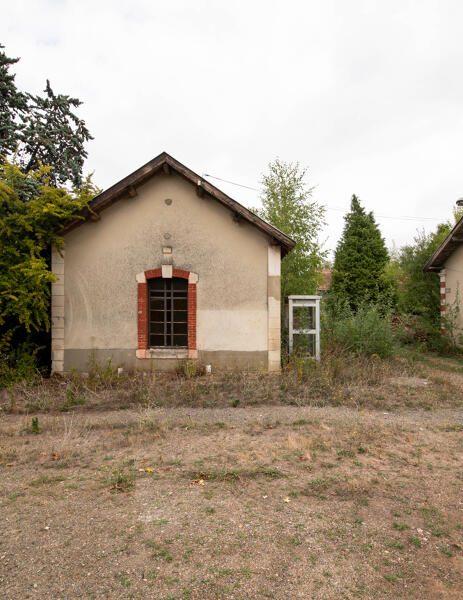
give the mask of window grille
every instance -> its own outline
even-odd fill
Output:
[[[148,289],[149,323],[149,347],[188,347],[188,283],[187,279],[172,277],[174,278],[157,278],[149,280]]]

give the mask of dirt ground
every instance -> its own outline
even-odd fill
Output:
[[[299,406],[277,405],[203,407],[152,407],[148,404],[124,409],[87,410],[78,406],[76,411],[20,414],[4,412],[0,418],[0,507],[0,599],[145,599],[168,600],[197,599],[317,599],[392,598],[428,600],[463,599],[463,410],[459,407],[374,409],[348,406]],[[428,393],[426,388],[451,374],[457,394],[463,379],[460,363],[433,363],[420,366],[420,377],[395,380],[389,393],[397,395],[393,406],[400,406],[401,393]]]

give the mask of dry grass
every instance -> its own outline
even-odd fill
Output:
[[[463,566],[461,501],[463,484],[463,416],[458,399],[446,400],[439,407],[439,397],[448,392],[445,365],[458,369],[458,363],[419,363],[420,371],[412,374],[408,363],[403,367],[404,376],[432,381],[429,385],[415,386],[386,369],[376,384],[365,384],[365,399],[340,407],[338,402],[290,403],[277,397],[265,405],[263,396],[285,384],[296,389],[311,385],[307,375],[295,369],[279,378],[236,375],[196,379],[164,378],[157,380],[157,398],[167,398],[157,406],[149,396],[123,408],[121,398],[130,394],[129,381],[97,386],[88,381],[42,383],[37,389],[41,397],[71,385],[85,394],[85,403],[60,411],[60,401],[32,413],[38,420],[38,433],[33,432],[30,412],[21,414],[21,401],[0,419],[1,512],[0,597],[8,599],[39,598],[151,599],[168,600],[228,598],[235,600],[305,598],[330,599],[381,598],[460,599],[463,586]],[[174,389],[217,390],[181,407],[174,399]],[[234,406],[237,385],[241,391],[247,381],[263,399]],[[389,410],[377,410],[371,396],[390,393]],[[461,386],[458,371],[452,371],[454,390]],[[426,397],[426,411],[419,408],[418,394]],[[111,393],[117,408],[107,409]],[[23,390],[30,403],[33,389]],[[143,384],[132,382],[136,394]]]
[[[119,377],[109,369],[101,369],[90,378],[74,377],[45,379],[33,386],[17,385],[9,390],[4,390],[0,396],[0,410],[14,414],[59,413],[86,412],[95,410],[124,409],[131,407],[145,407],[148,413],[152,407],[209,407],[273,405],[318,406],[349,406],[359,408],[381,408],[392,410],[402,407],[431,409],[444,406],[451,407],[461,406],[463,401],[462,384],[463,369],[457,359],[436,359],[407,354],[397,358],[384,360],[374,357],[356,357],[350,353],[326,352],[320,364],[310,360],[293,359],[280,375],[273,375],[238,372],[190,377],[179,375],[139,373]]]

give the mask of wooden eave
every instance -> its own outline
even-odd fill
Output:
[[[457,223],[425,265],[423,269],[425,272],[430,271],[440,271],[444,266],[446,261],[454,251],[463,241],[463,216]]]
[[[220,202],[231,211],[235,220],[244,220],[250,223],[265,233],[277,244],[282,247],[282,256],[286,255],[295,245],[295,241],[253,213],[210,183],[195,173],[165,152],[159,155],[91,200],[86,208],[77,213],[77,217],[68,222],[59,232],[62,235],[74,229],[88,220],[93,219],[105,209],[122,198],[129,196],[133,198],[136,194],[136,188],[144,183],[149,179],[159,173],[166,175],[175,172],[191,183],[195,188],[198,196],[202,197],[206,194]]]

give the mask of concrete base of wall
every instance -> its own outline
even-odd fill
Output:
[[[174,372],[180,367],[183,361],[173,358],[136,359],[136,349],[66,349],[64,353],[64,372],[68,373],[74,370],[78,372],[89,372],[94,363],[103,366],[111,359],[111,368],[123,367],[126,371],[145,370]],[[237,370],[249,371],[268,370],[268,351],[198,351],[198,364],[212,365],[212,371]]]
[[[200,364],[210,364],[213,370],[248,370],[252,371],[259,370],[267,370],[268,364],[268,351],[198,351],[198,360]]]

